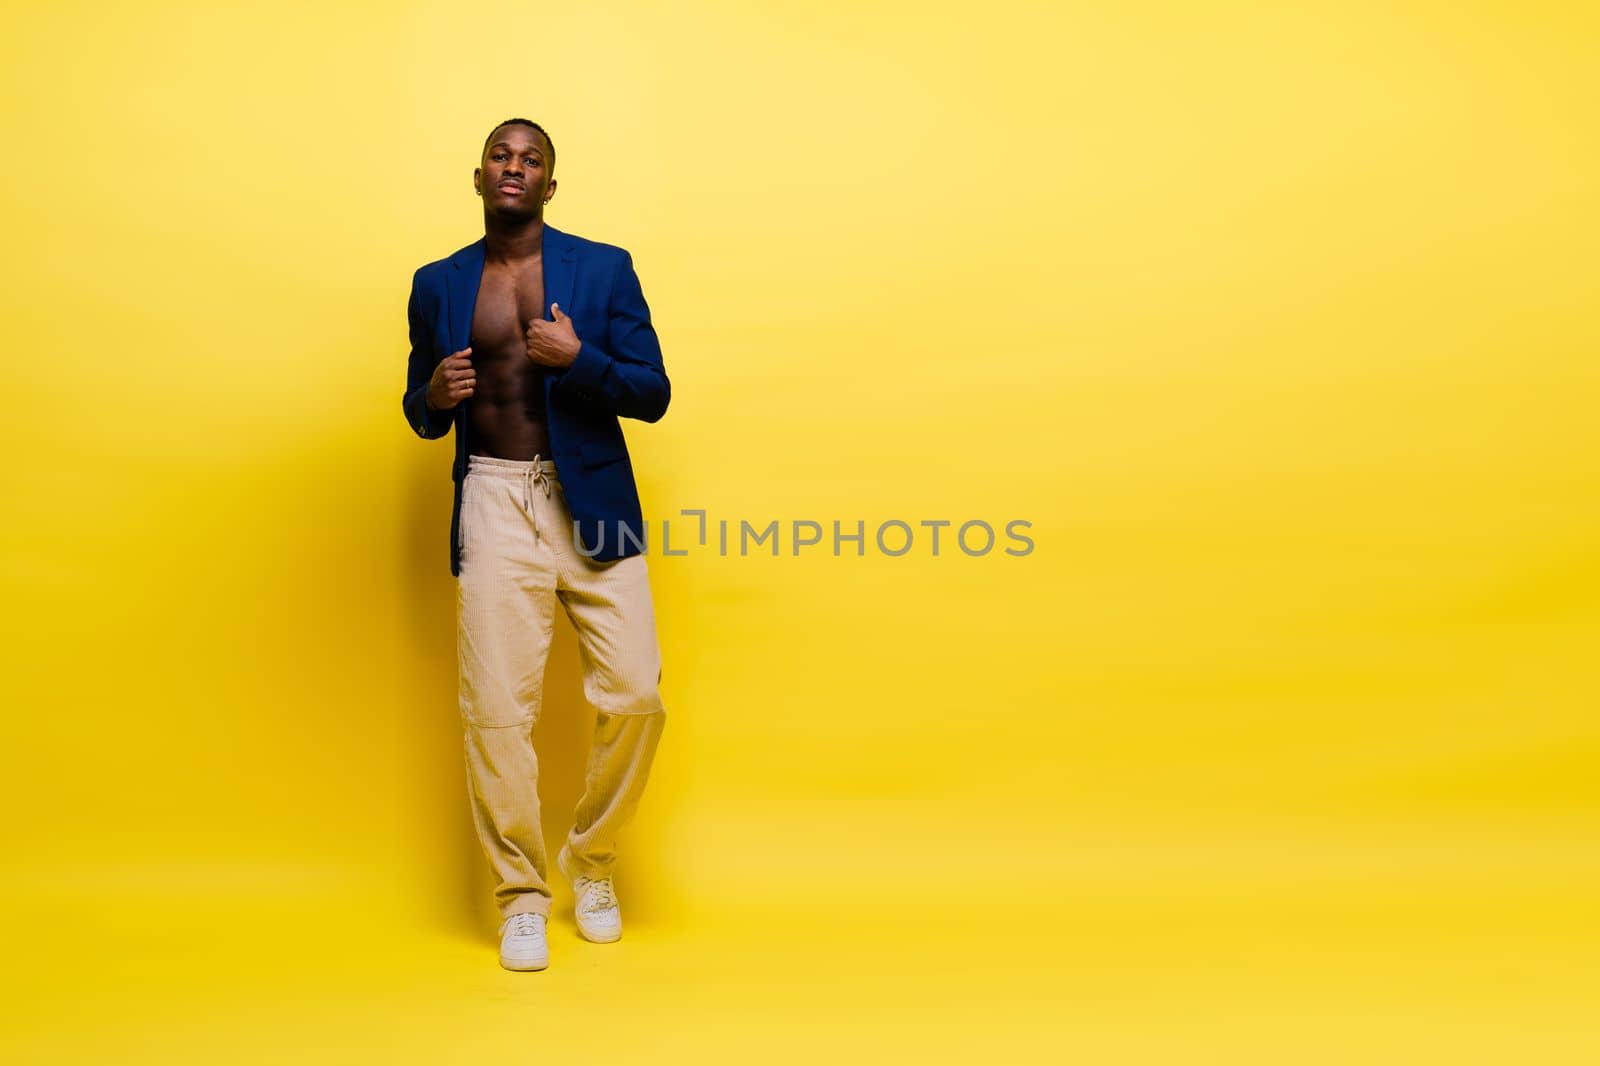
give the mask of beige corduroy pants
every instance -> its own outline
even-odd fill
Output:
[[[457,581],[459,700],[464,729],[468,787],[475,827],[496,881],[495,902],[503,917],[522,912],[550,915],[551,897],[541,826],[532,730],[541,706],[543,680],[558,604],[568,612],[580,646],[585,696],[597,713],[582,798],[564,848],[573,875],[609,877],[616,860],[617,837],[637,808],[666,718],[659,694],[661,660],[644,555],[597,564],[576,549],[571,517],[552,460],[516,461],[470,454],[463,487],[460,572]]]

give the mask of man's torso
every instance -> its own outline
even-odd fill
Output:
[[[499,458],[522,460],[551,456],[545,401],[545,370],[527,356],[526,331],[529,319],[544,317],[544,277],[542,257],[521,265],[485,263],[475,307],[471,331],[472,363],[476,376],[476,388],[466,407],[473,452]]]

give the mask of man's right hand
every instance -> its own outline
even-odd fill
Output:
[[[426,404],[435,410],[452,410],[463,400],[473,395],[475,384],[475,371],[469,362],[472,349],[468,347],[445,358],[436,367],[429,384],[426,395]]]

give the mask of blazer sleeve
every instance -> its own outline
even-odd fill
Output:
[[[573,363],[561,371],[551,389],[590,409],[653,423],[663,416],[670,401],[670,383],[666,373],[660,346],[630,253],[624,250],[612,276],[608,305],[608,335],[606,348],[580,337],[581,348]]]
[[[453,422],[453,411],[433,411],[426,404],[427,389],[437,362],[433,353],[431,324],[423,310],[420,294],[420,270],[414,273],[408,307],[410,346],[406,385],[402,406],[408,422],[414,432],[424,439],[434,439],[446,436]]]

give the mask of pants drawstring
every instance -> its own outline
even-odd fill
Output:
[[[525,510],[531,515],[533,513],[532,486],[536,484],[543,486],[544,496],[549,497],[551,493],[551,483],[545,472],[539,465],[540,457],[536,455],[533,460],[534,465],[524,472],[523,478]]]

